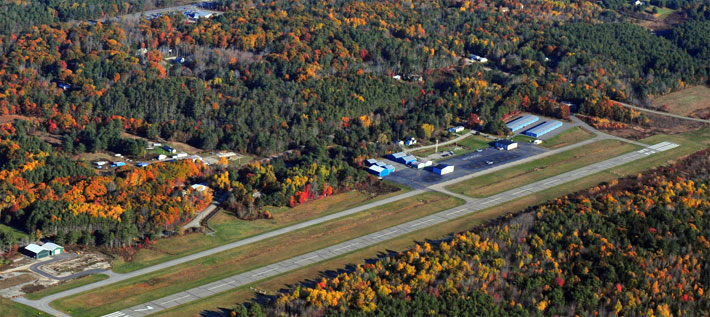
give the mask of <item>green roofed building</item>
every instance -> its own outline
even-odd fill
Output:
[[[24,253],[32,258],[39,259],[60,254],[65,252],[63,247],[53,243],[46,243],[41,246],[36,244],[29,244],[24,248],[25,252]]]

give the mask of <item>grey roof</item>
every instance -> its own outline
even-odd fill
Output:
[[[36,244],[30,244],[26,246],[25,245],[25,249],[31,252],[35,253],[39,253],[44,250],[45,250],[43,247]]]
[[[47,250],[52,251],[58,248],[62,248],[62,247],[54,243],[49,242],[42,245],[42,249],[43,248]]]

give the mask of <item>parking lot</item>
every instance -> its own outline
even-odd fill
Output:
[[[474,152],[444,160],[439,162],[441,164],[446,164],[455,166],[454,172],[444,175],[437,175],[432,172],[432,167],[428,167],[423,169],[416,169],[388,160],[385,161],[395,166],[396,171],[384,179],[408,186],[417,189],[421,189],[440,182],[456,178],[503,164],[518,160],[544,152],[544,149],[531,144],[519,143],[518,148],[510,151],[501,151],[494,148],[488,148],[484,149],[480,152]]]

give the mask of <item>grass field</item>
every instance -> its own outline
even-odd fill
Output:
[[[13,241],[16,241],[24,238],[28,238],[28,235],[25,233],[16,229],[3,224],[0,224],[0,232],[3,232],[10,235],[11,236]]]
[[[593,138],[595,135],[591,132],[578,126],[576,126],[565,131],[549,139],[544,141],[541,145],[546,148],[554,149],[573,144],[586,140]]]
[[[57,293],[61,292],[78,287],[96,282],[107,279],[109,275],[103,274],[94,274],[86,276],[50,287],[25,295],[24,297],[31,300],[36,300]]]
[[[270,208],[274,219],[261,219],[249,221],[241,220],[232,215],[222,211],[210,221],[210,226],[217,231],[212,237],[201,233],[197,233],[157,240],[151,247],[140,250],[136,255],[133,261],[127,262],[122,259],[117,259],[112,264],[114,272],[124,273],[133,271],[228,243],[311,219],[352,208],[362,204],[376,201],[394,195],[402,194],[402,190],[396,192],[375,197],[359,191],[351,191],[316,200],[291,208]]]
[[[487,144],[492,141],[480,135],[472,135],[454,144],[444,145],[438,147],[438,152],[449,151],[454,151],[454,155],[447,158],[472,152],[478,149],[489,147],[491,145]],[[417,151],[411,152],[415,155],[422,157],[427,157],[432,154],[437,153],[435,148],[431,148],[424,150]]]
[[[485,197],[556,175],[616,156],[640,148],[637,146],[614,140],[604,140],[587,145],[582,149],[574,149],[553,155],[527,163],[512,167],[503,170],[467,180],[447,187],[450,191],[474,197]]]
[[[15,317],[34,316],[50,316],[50,315],[26,305],[14,302],[8,299],[4,298],[0,298],[0,316],[11,316]]]
[[[688,88],[662,96],[653,99],[653,104],[658,107],[661,107],[666,104],[670,113],[682,115],[688,115],[697,110],[706,108],[710,108],[710,87],[704,86],[694,86],[689,88]]]
[[[74,316],[93,316],[105,314],[127,307],[159,298],[243,272],[358,237],[463,204],[462,200],[438,193],[428,192],[364,211],[357,214],[289,233],[172,267],[167,271],[155,272],[80,294],[61,299],[52,303],[54,307]]]

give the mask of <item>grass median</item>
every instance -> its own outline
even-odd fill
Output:
[[[201,233],[189,234],[155,241],[152,246],[140,250],[132,261],[117,259],[112,263],[113,271],[119,273],[126,273],[202,251],[252,236],[345,210],[392,196],[401,194],[409,190],[401,189],[396,192],[378,196],[358,191],[351,191],[316,200],[291,208],[283,207],[270,209],[274,219],[261,219],[250,221],[241,220],[226,212],[221,211],[210,221],[210,225],[216,232],[212,235],[206,235]]]
[[[453,192],[473,197],[486,197],[496,194],[527,184],[611,158],[641,148],[638,146],[614,140],[602,140],[577,149],[573,149],[499,171],[470,179],[448,186],[447,189]]]
[[[593,138],[594,134],[578,126],[575,126],[549,139],[544,141],[541,145],[546,148],[554,149],[573,144]]]
[[[41,311],[26,305],[12,301],[12,300],[4,298],[0,298],[0,316],[50,316],[50,315]]]
[[[52,306],[73,316],[94,316],[108,313],[166,296],[243,272],[342,242],[463,204],[462,200],[439,193],[428,192],[377,207],[346,217],[293,232],[171,267],[167,270],[147,274],[131,279],[58,300],[53,302]]]

